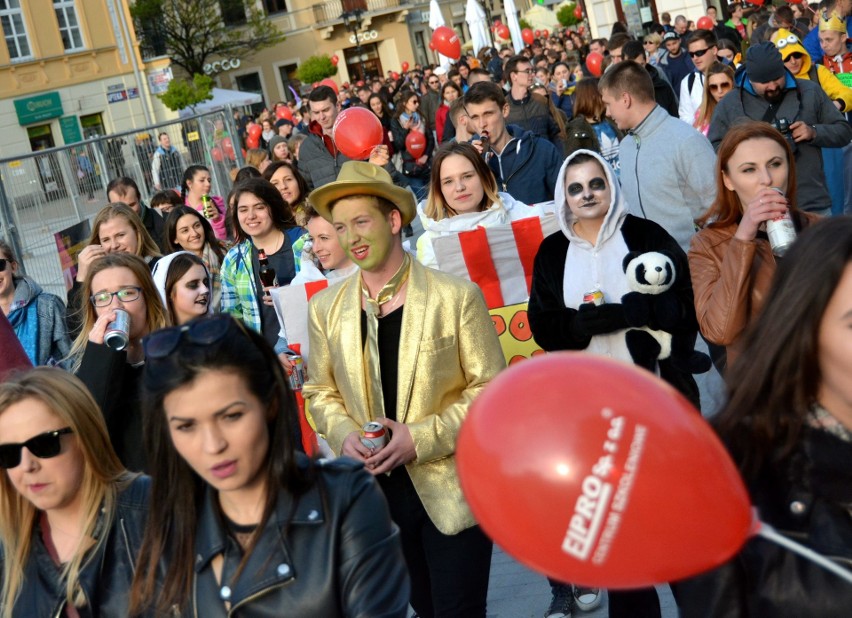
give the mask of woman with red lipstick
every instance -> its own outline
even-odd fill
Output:
[[[482,227],[487,227],[509,223],[516,220],[543,214],[541,208],[528,206],[515,200],[509,193],[498,192],[498,186],[493,174],[483,158],[474,147],[466,143],[451,142],[442,146],[435,155],[428,199],[418,204],[418,212],[424,232],[417,241],[417,259],[424,265],[435,269],[439,268],[432,244],[435,238]]]
[[[375,481],[357,463],[344,459],[321,463],[296,454],[296,405],[281,366],[262,337],[229,316],[219,315],[155,333],[147,338],[145,440],[152,463],[152,504],[169,506],[152,509],[130,596],[131,612],[148,610],[185,616],[291,616],[308,617],[369,616],[406,617],[409,598],[409,583],[397,529],[391,523],[387,506]]]
[[[45,616],[123,618],[128,617],[127,596],[146,518],[149,479],[127,473],[113,450],[102,414],[87,388],[73,375],[55,368],[37,368],[0,383],[0,466],[4,472],[0,477],[0,581],[0,614],[1,618]]]

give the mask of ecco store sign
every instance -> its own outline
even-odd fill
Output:
[[[367,32],[359,33],[357,36],[361,42],[373,40],[376,40],[379,36],[377,31],[373,30]],[[349,39],[352,44],[356,44],[356,35],[352,34]]]
[[[239,68],[241,64],[241,59],[226,59],[223,60],[205,64],[203,68],[204,73],[208,75]]]

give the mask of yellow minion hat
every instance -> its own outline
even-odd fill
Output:
[[[839,18],[836,13],[829,13],[825,10],[821,15],[819,21],[819,31],[835,31],[843,33],[848,33],[844,19]]]
[[[807,52],[797,36],[787,29],[779,28],[770,41],[775,44],[785,61],[793,52],[799,52],[807,56]]]

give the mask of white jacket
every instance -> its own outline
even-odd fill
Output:
[[[705,75],[700,71],[696,71],[685,76],[682,80],[680,86],[678,115],[680,119],[692,126],[695,120],[696,112],[699,110],[703,100]]]
[[[438,269],[438,264],[433,245],[434,239],[442,236],[446,236],[482,227],[491,227],[530,217],[541,216],[550,211],[546,206],[551,206],[552,202],[529,206],[516,200],[510,194],[502,192],[498,194],[500,201],[494,203],[487,210],[461,214],[436,221],[424,214],[425,200],[418,205],[418,213],[424,232],[419,238],[416,245],[416,257],[421,264],[431,268]]]

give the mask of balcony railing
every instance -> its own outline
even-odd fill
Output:
[[[344,2],[340,0],[332,0],[321,4],[316,4],[312,6],[314,22],[318,24],[322,24],[339,20],[344,10],[344,5],[348,6],[350,2]],[[409,0],[366,0],[366,13],[398,8],[402,5],[409,4]]]

